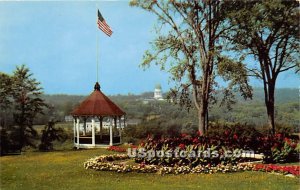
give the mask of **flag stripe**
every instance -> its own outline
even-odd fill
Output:
[[[111,36],[112,34],[112,30],[108,27],[104,26],[102,22],[98,22],[98,28],[103,31],[106,35]]]
[[[101,22],[98,22],[99,26],[100,26],[106,29],[111,30],[111,29],[105,22],[105,21]]]
[[[102,31],[107,35],[110,37],[111,36],[113,32],[111,28],[109,26],[105,21],[105,20],[101,14],[99,10],[98,11],[98,20],[97,25],[98,23],[98,28]]]

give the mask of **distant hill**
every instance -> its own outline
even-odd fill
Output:
[[[127,113],[127,118],[134,119],[138,119],[142,120],[147,118],[152,115],[162,115],[161,120],[167,122],[172,118],[172,121],[178,123],[197,123],[197,116],[196,111],[192,109],[188,112],[177,105],[171,104],[165,101],[159,102],[154,101],[146,104],[142,101],[153,97],[153,92],[146,92],[139,95],[130,94],[126,95],[114,95],[109,97]],[[209,121],[236,122],[260,125],[265,124],[267,120],[266,115],[266,109],[264,103],[264,93],[262,88],[255,88],[253,92],[253,99],[245,101],[241,96],[236,95],[237,103],[233,105],[231,110],[224,106],[220,107],[219,103],[212,106],[209,111]],[[276,121],[279,122],[289,124],[295,126],[299,126],[300,121],[299,100],[299,93],[298,89],[281,88],[283,89],[276,89],[275,100],[276,98]],[[43,119],[44,120],[47,115],[50,115],[58,120],[64,120],[64,117],[69,114],[78,104],[86,98],[86,96],[74,95],[68,95],[60,94],[58,95],[43,95],[43,99],[52,107]]]
[[[55,104],[63,104],[67,102],[72,102],[72,104],[77,104],[87,97],[88,96],[76,95],[69,95],[65,94],[49,95],[46,94],[41,97],[47,102]],[[276,90],[275,97],[276,103],[285,103],[290,102],[299,101],[299,90],[295,88],[279,88],[277,89]],[[128,101],[145,99],[154,97],[153,96],[153,92],[144,92],[144,93],[137,95],[133,94],[123,95],[113,95],[111,96],[109,95],[107,96],[116,101],[128,100]],[[254,88],[253,91],[253,100],[251,101],[264,101],[264,92],[262,88]],[[241,97],[236,94],[236,98],[240,101],[245,101]]]
[[[293,88],[277,88],[275,92],[275,99],[276,103],[285,103],[290,102],[299,101],[299,89]],[[264,101],[264,92],[262,88],[255,88],[253,92],[253,100],[255,100],[260,101],[258,100]]]

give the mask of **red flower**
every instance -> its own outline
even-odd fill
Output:
[[[282,137],[282,134],[278,133],[279,134],[275,134],[275,137],[279,139]]]
[[[287,138],[284,138],[284,140],[287,144],[288,143],[289,146],[291,143],[291,139]]]
[[[183,138],[189,135],[186,134],[184,133],[180,135],[183,137]]]
[[[234,134],[233,137],[233,139],[237,140],[238,139],[238,135],[236,134]]]
[[[229,135],[229,131],[227,130],[226,129],[224,133],[227,137]]]
[[[180,145],[179,143],[179,147],[181,150],[185,149],[185,144],[181,143]]]
[[[146,144],[142,141],[141,143],[140,143],[141,148],[142,147]]]
[[[121,147],[115,146],[111,146],[106,149],[110,151],[121,152],[126,152],[126,149]]]
[[[202,136],[202,132],[199,130],[198,129],[197,134],[198,136]]]
[[[298,143],[291,143],[290,145],[294,150],[296,148],[297,144]]]
[[[199,142],[198,138],[194,138],[193,141],[193,143],[198,144]]]
[[[295,176],[299,176],[300,174],[300,166],[280,166],[271,164],[267,165],[261,164],[256,164],[253,169],[255,171],[266,171],[271,172],[273,171],[283,173],[289,173],[295,175]]]
[[[272,149],[274,149],[278,147],[278,143],[275,143],[272,147]]]

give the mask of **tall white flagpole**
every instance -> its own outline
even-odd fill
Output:
[[[99,39],[98,34],[99,33],[97,29],[96,30],[96,42],[97,40],[96,45],[96,56],[97,68],[96,66],[97,72],[97,82],[99,82],[99,77],[98,79],[99,75],[99,41],[98,43]],[[96,25],[98,29],[98,6],[96,2],[96,16],[97,14],[96,19]]]

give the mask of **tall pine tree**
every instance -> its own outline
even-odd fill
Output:
[[[34,78],[32,77],[32,73],[30,73],[29,69],[22,65],[23,66],[17,67],[12,78],[13,82],[12,89],[14,104],[14,114],[13,112],[15,122],[19,129],[20,149],[27,145],[31,146],[35,146],[32,140],[33,138],[37,137],[37,133],[33,126],[34,118],[39,114],[43,114],[43,108],[48,106],[40,97],[42,93],[42,89],[39,82]]]

